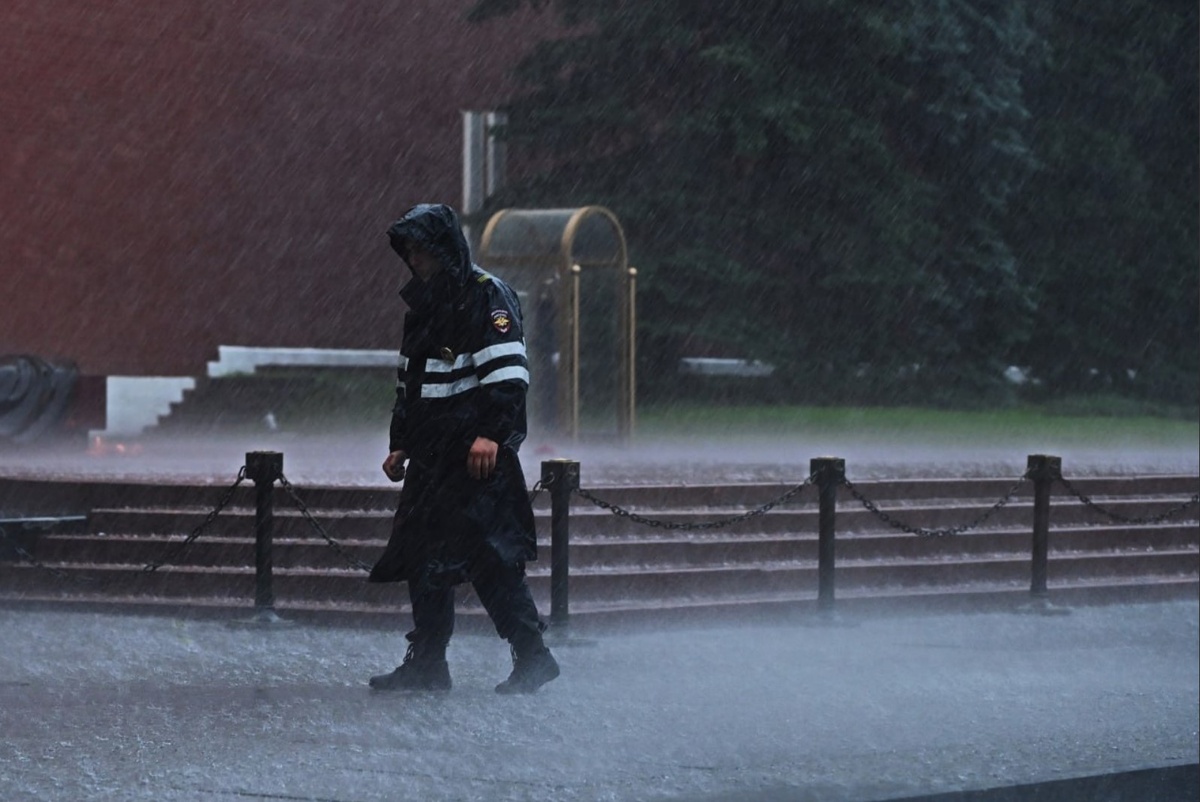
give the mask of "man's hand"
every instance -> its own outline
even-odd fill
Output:
[[[403,450],[398,450],[389,453],[382,466],[383,471],[390,481],[394,482],[398,482],[404,479],[405,475],[404,463],[408,457]]]
[[[468,454],[467,469],[470,477],[476,479],[486,479],[491,475],[495,468],[499,447],[496,442],[484,437],[477,437],[472,445]]]

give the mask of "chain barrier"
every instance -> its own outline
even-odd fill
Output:
[[[177,544],[171,545],[161,559],[147,564],[140,569],[140,573],[149,574],[172,562],[207,529],[230,502],[236,490],[245,480],[245,466],[239,470],[235,481],[226,490],[214,508],[208,513],[203,521],[188,534],[184,540]],[[11,545],[20,558],[37,568],[51,574],[57,578],[95,587],[103,587],[110,583],[96,578],[80,576],[46,565],[8,537],[7,533],[0,527],[0,537]]]
[[[966,524],[953,527],[934,528],[916,527],[901,522],[882,510],[873,502],[867,498],[847,479],[843,478],[842,482],[854,498],[866,509],[886,524],[903,532],[923,537],[941,537],[957,535],[979,527],[998,511],[1013,500],[1022,486],[1031,478],[1027,472],[1011,487],[1007,493],[976,519]]]
[[[671,522],[654,519],[639,515],[612,503],[602,500],[583,488],[578,488],[573,491],[594,505],[615,515],[646,526],[671,530],[696,531],[722,528],[763,515],[772,509],[789,501],[796,497],[807,487],[815,483],[818,474],[814,473],[802,482],[778,498],[760,507],[737,516],[707,522],[695,523]]]
[[[307,506],[296,492],[294,487],[284,475],[280,473],[279,480],[281,485],[290,497],[303,517],[310,525],[324,540],[328,546],[353,568],[370,573],[372,566],[349,553],[343,545],[329,535],[309,510]]]
[[[1054,476],[1064,487],[1068,491],[1087,507],[1092,509],[1113,520],[1128,524],[1155,524],[1160,523],[1185,510],[1200,503],[1200,494],[1194,494],[1190,499],[1175,506],[1158,515],[1137,517],[1125,516],[1102,507],[1072,485],[1072,483],[1059,473]]]
[[[218,503],[207,515],[203,521],[180,543],[172,548],[161,560],[147,565],[141,570],[145,573],[153,573],[163,566],[171,562],[178,556],[208,528],[228,504],[237,489],[244,481],[246,477],[246,468],[242,465],[233,484],[227,489]]]
[[[771,510],[798,497],[806,487],[815,484],[820,472],[813,474],[779,497],[757,508],[736,516],[699,523],[673,522],[646,517],[599,498],[584,488],[575,488],[575,492],[598,508],[648,527],[681,531],[697,531],[724,528],[765,514]],[[841,483],[864,508],[889,526],[907,533],[923,537],[940,537],[957,535],[979,527],[1014,499],[1022,487],[1032,477],[1026,472],[1004,495],[973,521],[959,526],[938,528],[911,526],[891,516],[859,491],[851,481],[843,477]],[[228,505],[237,489],[246,479],[246,469],[244,465],[215,506],[197,526],[180,542],[171,546],[161,559],[145,565],[140,571],[149,574],[170,563],[202,535]],[[1130,524],[1152,524],[1161,522],[1200,503],[1200,493],[1158,515],[1136,517],[1123,515],[1104,508],[1078,489],[1059,472],[1054,478],[1061,482],[1065,489],[1086,506],[1114,520]],[[328,545],[353,568],[369,573],[371,566],[348,552],[345,546],[329,535],[313,515],[286,476],[280,475],[280,483],[303,517]],[[78,576],[42,563],[0,527],[0,538],[24,561],[58,578],[89,585],[106,584],[95,578]],[[540,478],[529,491],[530,504],[552,483]]]
[[[372,570],[372,566],[349,553],[344,545],[328,534],[324,528],[311,512],[296,491],[294,486],[285,476],[280,474],[280,483],[308,524],[314,529],[330,548],[336,552],[351,567],[368,573]],[[529,497],[531,505],[541,491],[548,487],[549,483],[538,480],[530,490]]]

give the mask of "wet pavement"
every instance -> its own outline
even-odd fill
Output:
[[[455,687],[443,696],[380,694],[365,687],[368,675],[392,668],[403,649],[401,620],[394,631],[303,626],[255,629],[224,621],[0,608],[0,800],[323,800],[343,802],[402,800],[883,800],[1195,763],[1200,745],[1200,603],[1188,602],[1075,609],[1057,616],[1005,613],[821,619],[813,616],[733,627],[583,631],[555,647],[563,676],[531,697],[501,697],[491,690],[509,671],[507,647],[494,636],[468,631],[455,636],[449,655]]]
[[[863,802],[986,789],[1196,762],[1198,746],[1200,607],[1195,601],[1123,607],[1080,608],[1063,617],[996,613],[823,619],[665,630],[579,632],[589,643],[556,646],[564,675],[533,697],[500,697],[491,690],[509,671],[506,644],[464,626],[449,651],[455,688],[443,697],[380,695],[365,687],[368,675],[391,669],[403,652],[404,619],[391,631],[304,626],[271,629],[236,627],[220,620],[127,616],[0,607],[0,800],[328,800],[718,800]],[[545,458],[579,459],[583,485],[801,480],[812,456],[842,456],[851,477],[1020,476],[1028,453],[1057,453],[1067,475],[1192,473],[1200,468],[1196,443],[1094,447],[1025,442],[824,441],[813,435],[802,439],[644,442],[636,449],[531,442],[521,453],[531,482]],[[0,452],[0,476],[229,483],[251,450],[282,451],[291,482],[385,487],[377,432],[110,443],[91,455],[76,448]]]
[[[1186,438],[1176,441],[1149,440],[1123,441],[1117,435],[1099,444],[1065,436],[1060,440],[1028,437],[1017,432],[1002,436],[991,433],[974,436],[905,436],[866,431],[854,436],[813,431],[774,436],[640,437],[631,446],[562,442],[533,438],[521,449],[521,458],[530,484],[540,476],[542,460],[571,459],[580,462],[582,486],[751,482],[797,483],[809,475],[811,458],[833,455],[845,459],[847,475],[853,479],[954,477],[1021,477],[1030,454],[1060,455],[1065,476],[1200,473],[1200,439]],[[87,452],[81,445],[0,450],[0,476],[48,478],[101,478],[113,480],[182,480],[221,484],[232,481],[250,451],[277,451],[284,455],[284,472],[293,483],[362,486],[388,486],[381,468],[386,446],[381,429],[309,433],[288,432],[152,437],[125,442],[107,441]]]

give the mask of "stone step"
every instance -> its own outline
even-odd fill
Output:
[[[590,566],[744,564],[816,559],[818,538],[815,534],[753,535],[718,534],[700,535],[675,533],[651,538],[594,537],[573,539],[570,548],[571,567],[578,569]],[[869,534],[842,534],[835,539],[837,560],[905,558],[943,560],[990,554],[1028,554],[1032,545],[1029,529],[1003,528],[978,530],[951,537],[918,537],[894,531]],[[1123,525],[1060,527],[1050,531],[1051,552],[1135,553],[1200,547],[1200,526],[1193,524],[1160,524],[1137,527]],[[124,563],[142,565],[157,562],[182,543],[182,535],[132,535],[54,534],[39,537],[33,550],[39,560],[61,563]],[[174,562],[191,565],[252,565],[255,559],[253,537],[211,536],[206,533],[187,547]],[[311,536],[306,538],[273,538],[273,563],[279,567],[341,567],[347,561],[320,538]],[[338,541],[346,553],[369,564],[381,554],[387,539],[382,536],[370,539],[350,538]],[[538,545],[543,559],[549,560],[550,542],[544,537]]]
[[[589,487],[584,481],[583,488],[598,499],[636,510],[668,507],[734,507],[753,508],[778,499],[795,488],[795,484],[765,483],[677,486],[633,486]],[[853,481],[855,488],[871,501],[956,500],[990,501],[1001,498],[1016,489],[1016,497],[1032,498],[1033,486],[1031,482],[1010,478],[919,478]],[[1068,478],[1072,486],[1082,493],[1095,498],[1166,495],[1188,498],[1200,491],[1200,482],[1195,476],[1181,475],[1094,477]],[[789,504],[815,503],[815,488],[806,487]],[[1052,487],[1052,497],[1074,497],[1062,484],[1056,482]],[[572,507],[590,507],[593,503],[577,493],[571,499]],[[839,487],[839,500],[845,502],[852,497],[846,487]],[[548,493],[542,492],[538,500],[549,506]]]
[[[0,510],[7,515],[50,515],[83,514],[99,508],[211,509],[234,482],[236,470],[224,481],[215,480],[206,484],[87,480],[66,482],[53,479],[0,479]],[[588,488],[597,498],[637,512],[666,509],[678,509],[738,511],[755,508],[781,497],[795,486],[783,483],[749,483],[722,485],[652,486],[617,486]],[[988,504],[1004,496],[1014,487],[1015,479],[905,479],[855,482],[856,488],[872,502],[972,500]],[[1073,487],[1095,499],[1163,496],[1189,498],[1200,491],[1200,479],[1186,475],[1071,478]],[[395,511],[399,486],[361,487],[307,486],[294,487],[296,493],[310,509],[369,510]],[[254,508],[256,488],[247,480],[232,494],[231,507]],[[284,488],[274,487],[273,502],[278,509],[294,506]],[[789,507],[815,504],[815,489],[806,487]],[[572,509],[594,509],[592,503],[578,494],[571,495]],[[549,510],[549,494],[541,491],[534,499],[535,508]],[[1053,499],[1069,499],[1073,496],[1059,483],[1053,484]],[[1024,481],[1016,497],[1027,501],[1032,498],[1032,484]],[[854,501],[843,487],[838,493],[842,504]]]
[[[817,564],[811,560],[753,566],[583,568],[572,571],[569,582],[572,606],[577,602],[625,602],[656,606],[663,598],[740,599],[817,592]],[[44,563],[45,567],[65,575],[48,580],[47,572],[27,563],[0,565],[4,593],[39,592],[56,585],[62,594],[83,593],[164,597],[253,597],[256,575],[252,566],[165,566],[151,573],[136,565]],[[982,584],[1030,587],[1030,564],[1028,558],[998,555],[943,562],[900,560],[843,560],[837,565],[836,584],[839,591],[887,592],[903,588],[959,588]],[[1059,586],[1106,579],[1135,577],[1196,580],[1200,573],[1200,554],[1194,549],[1120,555],[1054,554],[1049,561],[1050,585]],[[364,572],[347,567],[315,568],[275,568],[272,582],[276,598],[335,603],[379,602],[395,595],[394,586],[366,583]],[[549,566],[540,562],[529,565],[529,583],[535,598],[544,610],[549,603]]]
[[[800,499],[727,527],[695,529],[757,508],[792,489],[782,483],[701,487],[616,487],[595,489],[596,496],[657,521],[694,527],[648,526],[597,507],[577,494],[571,498],[571,615],[619,619],[811,608],[817,592],[817,514],[814,490],[806,487]],[[254,600],[254,487],[245,483],[230,494],[229,505],[184,552],[175,553],[184,537],[203,522],[230,485],[159,486],[148,483],[16,483],[3,481],[0,495],[11,500],[27,489],[26,507],[58,504],[58,513],[88,505],[85,531],[42,533],[24,543],[51,571],[16,561],[0,562],[0,600],[90,599],[96,604],[224,610],[247,608]],[[899,531],[841,489],[836,522],[837,599],[865,605],[937,605],[1028,597],[1031,571],[1032,485],[1025,481],[1014,499],[979,527],[955,536],[922,537]],[[1109,599],[1187,596],[1200,586],[1200,528],[1195,507],[1159,524],[1121,524],[1065,492],[1056,492],[1051,507],[1049,584],[1054,597]],[[279,609],[393,619],[407,600],[406,585],[368,585],[364,572],[324,542],[283,488],[274,488],[275,600]],[[889,517],[910,527],[941,528],[974,523],[1014,486],[1012,479],[862,481],[855,488]],[[382,553],[398,496],[396,488],[303,487],[294,489],[349,558],[369,564]],[[1132,519],[1160,515],[1188,500],[1200,481],[1186,477],[1093,477],[1072,482],[1107,510]],[[542,560],[529,566],[531,588],[544,615],[549,614],[550,568],[548,493],[540,493],[536,503]],[[478,603],[466,587],[459,594],[468,617],[480,618]],[[146,565],[169,557],[173,563],[147,573]]]
[[[725,521],[738,515],[738,511],[670,509],[646,512],[644,517],[667,526],[644,523],[597,508],[571,510],[570,523],[571,539],[601,536],[668,535],[681,529]],[[932,529],[968,526],[987,514],[987,527],[1032,525],[1032,501],[1018,499],[989,514],[993,503],[947,503],[925,502],[878,506],[884,513],[905,526]],[[210,510],[194,508],[115,509],[98,507],[89,513],[89,530],[98,534],[191,533],[204,522]],[[393,512],[382,510],[333,510],[312,508],[314,517],[332,538],[385,539],[390,531]],[[775,508],[759,516],[704,531],[722,531],[739,534],[768,534],[816,532],[818,511],[814,505],[802,508]],[[1103,509],[1126,518],[1146,518],[1166,513],[1182,503],[1180,497],[1104,499]],[[1051,525],[1110,524],[1111,517],[1072,498],[1051,501]],[[894,528],[854,501],[838,505],[837,526],[839,533],[872,532]],[[227,536],[254,532],[254,509],[228,506],[204,531],[209,534]],[[284,505],[274,508],[273,532],[280,538],[300,538],[315,534],[315,530],[296,508]],[[537,512],[541,532],[549,532],[549,512]],[[1181,520],[1195,520],[1197,507],[1178,515]]]

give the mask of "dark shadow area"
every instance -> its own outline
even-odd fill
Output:
[[[1178,766],[1172,766],[983,790],[958,792],[905,798],[896,802],[1172,802],[1197,799],[1200,795],[1200,763]]]

